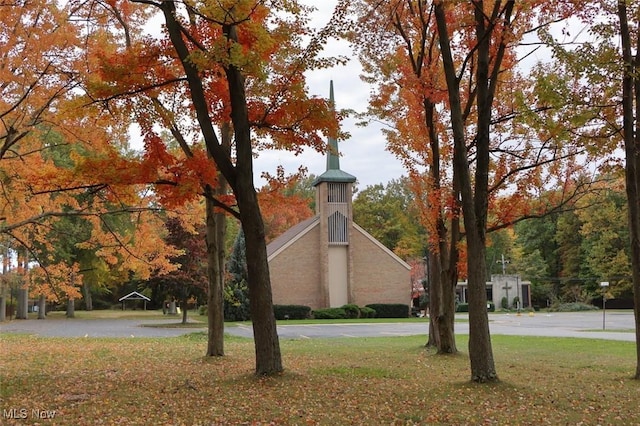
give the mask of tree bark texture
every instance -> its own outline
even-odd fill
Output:
[[[213,201],[208,197],[206,197],[206,223],[207,269],[208,284],[207,299],[208,323],[208,340],[206,356],[224,356],[224,322],[222,268],[218,255],[220,251],[224,252],[224,239],[220,240],[218,237],[219,233],[219,222],[220,218],[217,218],[214,209]]]
[[[188,304],[188,296],[185,295],[181,300],[182,318],[181,322],[183,325],[187,324],[188,318],[188,308],[187,310]]]
[[[17,291],[17,304],[16,319],[27,319],[28,315],[28,290],[24,288],[19,288]]]
[[[502,9],[499,2],[495,2],[493,11],[489,16],[485,13],[483,1],[476,1],[474,5],[475,14],[477,50],[476,54],[476,70],[477,122],[475,140],[474,179],[471,178],[460,92],[460,88],[452,53],[445,10],[445,2],[436,3],[435,13],[445,77],[447,84],[451,114],[451,121],[454,143],[454,172],[457,176],[459,185],[468,251],[469,341],[469,350],[471,369],[471,380],[478,382],[494,381],[498,379],[494,361],[490,335],[486,302],[486,225],[488,210],[488,183],[491,112],[501,62],[504,56],[505,45],[504,40],[499,40],[492,65],[490,59],[491,34],[500,14],[504,28],[508,28],[514,3],[510,0]]]
[[[625,150],[625,180],[628,205],[628,215],[630,235],[635,324],[636,344],[636,369],[634,379],[640,379],[640,125],[639,121],[640,113],[640,81],[637,77],[640,61],[640,54],[637,50],[640,46],[640,40],[636,40],[636,57],[632,57],[632,39],[627,17],[626,1],[620,0],[618,4],[618,15],[620,23],[620,29],[624,70],[622,85],[623,127],[623,135]]]
[[[429,278],[429,331],[427,346],[435,347],[439,354],[440,351],[441,343],[440,323],[439,319],[442,302],[442,286],[440,280],[440,263],[435,259],[437,255],[433,253],[429,253],[428,258],[429,266],[428,270]]]
[[[27,313],[29,310],[29,292],[24,288],[18,288],[18,294],[17,298],[18,306],[16,312],[16,319],[27,319]]]
[[[268,375],[281,372],[283,368],[273,306],[264,225],[253,181],[252,147],[244,85],[244,79],[237,67],[229,66],[226,70],[231,95],[232,115],[237,151],[236,180],[233,189],[238,204],[243,232],[245,236],[250,309],[255,343],[256,375]],[[231,26],[223,30],[231,39],[236,39],[235,27]]]
[[[42,295],[39,295],[38,304],[38,319],[45,319],[46,317],[46,298],[44,294],[40,294]]]
[[[69,298],[67,302],[66,315],[67,318],[75,318],[75,303],[74,299]]]
[[[85,304],[85,309],[88,311],[92,311],[93,309],[92,299],[91,288],[90,284],[86,281],[83,285],[83,293]]]

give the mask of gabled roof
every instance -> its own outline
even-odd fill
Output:
[[[407,269],[410,270],[411,266],[403,260],[392,251],[361,227],[354,222],[353,223],[353,228],[359,232],[371,241],[383,251],[388,255]]]
[[[315,216],[297,224],[290,228],[278,237],[268,244],[267,249],[268,260],[270,261],[276,256],[315,227],[319,225],[319,216]],[[360,233],[375,244],[381,250],[408,270],[412,269],[409,265],[360,226],[353,222],[353,227],[355,231]]]
[[[278,253],[291,244],[303,236],[319,223],[319,216],[316,215],[297,224],[290,228],[267,245],[267,255],[269,260]]]
[[[120,298],[119,301],[128,300],[142,300],[151,301],[151,299],[138,292],[134,291]]]

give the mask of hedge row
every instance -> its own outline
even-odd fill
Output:
[[[469,312],[469,307],[468,303],[458,303],[456,307],[456,312]],[[489,312],[495,312],[495,305],[492,301],[487,303],[487,308]]]
[[[369,307],[360,307],[354,304],[348,304],[338,308],[323,308],[314,310],[312,314],[314,319],[342,319],[365,318],[371,318],[376,317],[376,311]]]
[[[311,309],[309,306],[297,305],[273,305],[274,312],[276,320],[297,319],[307,319],[311,317]]]
[[[335,308],[325,308],[317,309],[312,311],[310,307],[301,305],[274,305],[274,312],[276,319],[280,320],[293,319],[305,319],[309,318],[320,319],[342,319],[365,318],[407,318],[409,315],[409,306],[402,304],[372,304],[362,307],[355,304],[348,304]]]
[[[338,308],[327,308],[312,310],[309,306],[299,305],[273,305],[274,315],[277,320],[298,319],[307,319],[311,318],[320,319],[340,319],[363,318],[407,318],[409,315],[409,305],[401,304],[370,304],[363,307],[353,304],[348,304]],[[199,311],[200,315],[206,315],[207,311],[206,306],[201,306]]]
[[[370,304],[365,306],[375,310],[377,318],[405,318],[409,317],[410,310],[409,305],[403,304]]]

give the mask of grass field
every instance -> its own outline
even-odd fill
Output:
[[[635,367],[635,347],[634,343],[599,340],[496,336],[492,338],[500,383],[482,386],[470,383],[468,358],[465,353],[455,356],[439,356],[423,348],[426,336],[370,338],[283,340],[281,344],[286,372],[278,377],[254,378],[254,348],[251,340],[228,336],[225,342],[226,357],[205,359],[206,336],[199,332],[182,337],[157,339],[42,338],[23,335],[0,334],[0,424],[37,424],[83,425],[100,424],[138,425],[386,425],[443,424],[464,425],[487,424],[557,425],[640,424],[640,382],[630,379]],[[466,352],[467,336],[458,336],[458,347]],[[37,419],[49,415],[53,420]]]

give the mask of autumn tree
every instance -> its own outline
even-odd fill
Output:
[[[489,381],[496,379],[486,313],[486,249],[488,232],[506,227],[526,217],[538,217],[562,206],[589,188],[589,181],[580,180],[576,173],[581,169],[576,157],[585,151],[582,145],[575,145],[570,132],[551,125],[562,121],[570,112],[547,99],[541,74],[539,80],[526,78],[517,67],[517,44],[526,33],[567,17],[571,10],[571,2],[550,6],[545,2],[474,1],[465,3],[408,1],[375,2],[356,1],[360,25],[367,26],[366,37],[357,38],[367,79],[380,87],[372,99],[370,113],[390,124],[387,133],[389,147],[406,165],[418,200],[424,204],[422,222],[428,230],[432,272],[438,285],[431,293],[435,311],[435,336],[439,352],[456,352],[453,334],[453,294],[461,256],[460,243],[463,236],[467,252],[467,278],[470,284],[470,351],[472,380]],[[553,200],[542,199],[541,192],[563,181]],[[547,111],[543,121],[538,114]]]
[[[179,301],[182,312],[182,323],[186,325],[189,298],[201,299],[206,289],[206,243],[199,233],[203,231],[202,227],[189,230],[184,227],[178,218],[169,218],[166,222],[168,233],[165,239],[168,244],[179,249],[180,253],[172,258],[172,262],[178,266],[177,270],[153,276],[147,283],[159,289],[155,294],[174,297]]]
[[[264,223],[254,183],[253,156],[262,149],[277,147],[300,152],[304,145],[324,151],[327,134],[338,135],[337,121],[326,100],[308,98],[304,77],[305,70],[336,64],[335,59],[315,58],[331,30],[323,30],[309,39],[302,39],[309,35],[305,17],[312,10],[297,3],[233,1],[213,5],[195,2],[178,3],[140,0],[132,3],[116,2],[99,6],[107,18],[96,17],[103,27],[94,33],[113,41],[107,45],[95,37],[95,79],[89,84],[91,95],[115,108],[129,109],[143,129],[147,159],[144,168],[148,182],[154,169],[165,171],[156,180],[158,191],[166,191],[167,201],[203,194],[213,207],[223,210],[239,219],[246,239],[248,280],[256,351],[256,374],[272,374],[283,370],[272,307],[271,291],[266,252]],[[158,12],[165,24],[162,34],[152,37],[142,34],[139,11]],[[183,150],[184,158],[168,155],[157,134],[157,126],[167,128]],[[227,184],[233,197],[214,193],[221,176]]]
[[[311,207],[312,199],[305,192],[296,190],[297,187],[305,177],[305,170],[300,170],[296,173],[286,177],[284,171],[280,166],[273,177],[269,172],[262,175],[267,179],[267,184],[260,188],[258,194],[265,223],[266,235],[266,239],[267,243],[277,237],[291,227],[302,221],[311,217],[314,213]]]
[[[569,44],[549,33],[545,35],[548,43],[552,46],[555,60],[556,80],[552,84],[556,91],[573,109],[573,117],[587,117],[589,126],[581,130],[591,136],[590,150],[605,159],[615,157],[624,161],[625,188],[628,204],[628,216],[631,266],[634,292],[636,328],[638,334],[640,322],[639,308],[640,304],[640,225],[638,164],[637,100],[640,90],[636,76],[637,60],[638,2],[613,0],[598,2],[591,2],[575,17],[587,27],[583,37],[574,37]],[[637,357],[636,378],[640,378],[640,344],[638,344]],[[599,16],[598,20],[593,21],[593,16]],[[567,82],[558,85],[556,81]]]
[[[0,51],[0,74],[2,95],[0,101],[0,172],[3,196],[0,202],[1,232],[12,241],[12,246],[27,251],[31,264],[26,281],[35,295],[43,294],[52,301],[79,298],[82,279],[80,264],[70,256],[56,256],[56,250],[66,244],[68,249],[91,250],[113,269],[125,268],[134,273],[146,274],[150,269],[168,267],[159,234],[152,228],[159,223],[143,212],[152,210],[140,187],[119,187],[108,182],[95,179],[94,170],[81,171],[78,165],[91,154],[117,153],[117,143],[127,131],[117,123],[104,121],[104,117],[95,109],[81,109],[81,100],[81,29],[74,25],[72,5],[41,1],[29,2],[19,1],[2,5],[0,29],[3,41]],[[107,216],[115,211],[130,214],[129,219],[141,226],[120,235],[110,228]],[[87,238],[73,241],[63,226],[73,217],[85,221]],[[140,238],[147,232],[151,238]]]
[[[637,10],[628,11],[626,1],[618,0],[618,15],[620,22],[620,35],[622,43],[622,57],[623,69],[622,86],[623,136],[625,152],[625,179],[629,213],[628,212],[631,250],[631,258],[633,282],[637,356],[635,378],[640,380],[640,135],[638,131],[638,97],[640,93],[640,81],[637,76],[637,69],[640,64],[638,60],[638,26],[640,22],[635,21],[635,36],[629,24],[629,15],[637,18]],[[632,50],[636,50],[636,57],[632,56]],[[634,40],[637,45],[632,45]],[[637,4],[631,6],[637,8]]]
[[[445,101],[446,93],[440,65],[433,13],[428,2],[411,2],[397,1],[381,2],[359,1],[354,3],[358,20],[357,26],[365,31],[353,32],[367,81],[376,83],[378,87],[370,102],[369,114],[390,124],[385,130],[389,148],[400,159],[408,170],[408,184],[415,195],[420,221],[428,234],[426,257],[429,264],[430,321],[429,344],[437,347],[439,353],[457,353],[453,329],[454,291],[457,279],[457,245],[460,239],[458,207],[453,189],[452,175],[444,171],[451,158],[451,149],[443,149],[448,137],[443,131],[438,106]]]

